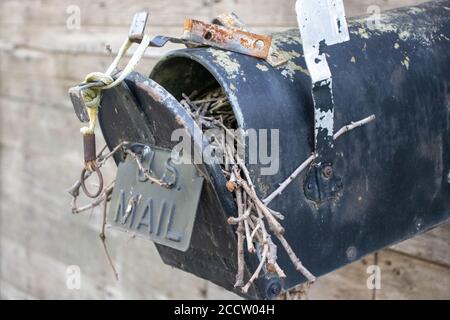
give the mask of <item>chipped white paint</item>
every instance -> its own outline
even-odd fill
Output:
[[[233,91],[228,94],[228,98],[230,102],[234,112],[236,120],[237,123],[239,128],[244,128],[245,126],[244,118],[236,96]]]
[[[256,67],[260,70],[264,72],[267,72],[269,70],[267,66],[262,64],[258,63]]]
[[[408,70],[409,70],[410,64],[410,58],[408,57],[404,57],[406,58],[402,61],[402,65]]]
[[[298,23],[302,39],[306,63],[313,83],[328,79],[332,76],[325,56],[320,50],[320,44],[329,46],[347,41],[349,40],[349,34],[345,14],[344,6],[342,0],[318,0],[314,1],[306,0],[297,0],[296,5],[296,10]]]
[[[417,7],[412,7],[409,9],[409,13],[410,12],[414,14],[418,14],[421,13],[425,11],[425,9]]]
[[[314,114],[315,122],[315,142],[317,146],[317,137],[319,130],[327,130],[327,136],[333,137],[334,131],[334,107],[330,110],[326,111],[319,110],[318,108],[315,108],[315,116]],[[332,91],[332,78],[321,82],[319,86],[328,86],[331,93]],[[332,103],[334,106],[334,99],[331,95]],[[314,104],[316,105],[314,94],[313,96]]]
[[[438,36],[442,39],[444,39],[448,41],[450,40],[449,37],[445,36],[447,35],[441,34]]]
[[[404,41],[410,38],[411,36],[410,32],[406,30],[404,30],[399,33],[399,38]]]
[[[214,61],[220,66],[223,68],[230,78],[235,78],[239,75],[241,66],[237,60],[230,57],[231,53],[232,52],[222,50],[218,50],[210,48],[208,50],[212,55],[214,57]]]
[[[316,111],[317,117],[316,115],[315,127],[316,135],[317,137],[318,130],[321,129],[327,130],[327,136],[332,136],[333,134],[334,120],[334,114],[333,110],[326,111],[326,112],[318,110]]]
[[[297,64],[292,61],[288,61],[286,64],[281,67],[281,69],[283,69],[281,73],[284,77],[288,78],[291,82],[294,82],[294,76],[297,71],[299,71],[309,76],[310,76],[308,70]]]
[[[366,29],[364,28],[358,28],[356,33],[362,38],[367,39],[369,39],[369,35]]]
[[[361,38],[368,39],[372,34],[393,33],[397,33],[401,41],[408,41],[413,40],[417,41],[423,45],[431,45],[434,41],[430,34],[437,31],[438,27],[437,23],[430,22],[422,25],[416,25],[413,20],[401,24],[401,26],[395,21],[398,16],[397,12],[390,12],[388,11],[381,14],[379,23],[374,27],[369,30],[365,28],[367,18],[353,19],[351,25],[355,26],[356,28],[349,31],[353,34],[358,34]],[[424,8],[412,7],[408,11],[413,14],[418,14],[426,10]]]
[[[395,43],[394,46],[395,49],[399,49],[400,47],[401,46],[397,43]]]

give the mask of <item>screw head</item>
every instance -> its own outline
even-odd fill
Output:
[[[330,166],[326,166],[322,169],[322,173],[323,175],[326,179],[330,179],[332,177],[333,173],[333,168]]]
[[[348,247],[346,251],[346,255],[348,259],[349,260],[351,261],[355,259],[357,255],[357,251],[356,247],[352,246]]]
[[[280,294],[282,290],[282,286],[281,282],[277,279],[272,279],[269,283],[266,288],[266,292],[267,298],[272,299],[276,297]]]

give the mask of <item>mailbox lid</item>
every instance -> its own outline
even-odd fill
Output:
[[[113,148],[122,141],[135,142],[170,150],[179,142],[171,140],[172,131],[179,129],[184,130],[186,134],[191,140],[194,152],[199,152],[201,145],[205,146],[209,143],[195,134],[200,130],[194,121],[175,98],[156,82],[141,74],[134,72],[120,85],[104,92],[99,113],[99,123],[109,148]],[[237,209],[232,195],[225,187],[226,181],[219,165],[194,164],[199,174],[204,180],[189,248],[184,252],[159,244],[155,244],[158,251],[164,263],[181,269],[213,282],[218,285],[242,295],[241,291],[234,288],[235,278],[237,268],[236,237],[233,229],[227,222],[228,217],[234,215]],[[245,297],[249,298],[263,298],[252,288]],[[116,163],[120,164],[125,158],[124,154],[118,152],[115,156]],[[248,264],[249,268],[256,267],[257,263],[256,259]],[[215,84],[206,82],[203,84]]]

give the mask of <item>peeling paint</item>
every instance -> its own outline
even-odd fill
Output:
[[[446,35],[442,34],[439,35],[440,39],[444,39],[448,41],[450,41],[450,40]]]
[[[366,29],[362,28],[358,28],[357,33],[361,38],[369,39],[369,35]]]
[[[278,33],[274,33],[272,36],[272,44],[271,46],[273,51],[275,51],[280,55],[279,60],[284,61],[288,61],[294,58],[297,58],[303,55],[299,52],[292,50],[288,52],[281,49],[280,46],[283,47],[287,44],[293,45],[301,47],[302,43],[299,31],[298,29],[292,29],[284,32]]]
[[[163,102],[167,97],[167,91],[158,85],[155,85],[149,81],[144,81],[142,84],[144,85],[138,84],[138,86],[139,86],[149,94],[155,101],[159,102]]]
[[[239,103],[233,91],[228,94],[228,98],[230,102],[234,112],[238,126],[238,127],[243,128],[245,127],[244,117],[243,116],[242,111],[240,107]],[[230,87],[231,89],[231,85],[232,85],[231,83]]]
[[[272,41],[272,46],[276,46],[277,47],[281,44],[286,45],[284,44],[297,45],[301,45],[302,43],[300,33],[298,29],[293,29],[283,32],[275,33],[271,36],[273,36]]]
[[[402,61],[402,65],[405,66],[406,69],[409,70],[410,64],[410,59],[411,58],[407,57]]]
[[[182,117],[178,115],[176,115],[175,120],[177,124],[181,126],[185,126],[185,123]]]
[[[371,36],[371,34],[390,33],[396,33],[402,41],[413,40],[417,41],[424,45],[430,45],[434,42],[430,36],[431,30],[437,31],[441,21],[436,21],[425,23],[418,25],[414,23],[413,19],[405,22],[399,27],[398,21],[399,14],[394,11],[392,12],[387,11],[381,14],[379,23],[369,29],[366,27],[367,23],[367,17],[362,18],[351,21],[350,24],[352,27],[350,33],[358,35],[362,38],[367,38]],[[426,10],[422,8],[413,7],[408,10],[413,14],[417,14]]]
[[[256,67],[261,70],[261,71],[266,72],[269,70],[267,66],[262,64],[258,63]]]
[[[365,42],[363,47],[362,50],[364,53],[367,49],[367,43]]]
[[[301,57],[302,56],[299,52],[292,50],[288,52],[289,55],[295,58]]]
[[[207,50],[213,55],[213,56],[216,63],[224,69],[226,73],[231,77],[229,78],[235,78],[239,75],[240,69],[241,66],[237,60],[230,57],[231,53],[230,51],[216,50],[211,48]]]
[[[425,11],[423,8],[416,7],[412,7],[409,9],[409,13],[410,12],[414,14],[418,14],[421,13]]]
[[[326,112],[318,110],[317,109],[318,115],[315,127],[324,129],[328,131],[327,134],[328,136],[332,136],[333,134],[334,115],[333,110],[326,111]]]
[[[404,41],[410,38],[411,36],[410,32],[405,30],[401,32],[400,31],[399,38]]]
[[[394,46],[395,49],[399,49],[400,47],[401,46],[397,43],[395,43]]]
[[[352,64],[353,63],[356,63],[356,58],[353,56],[351,59]]]
[[[299,65],[298,65],[292,61],[288,61],[285,65],[281,66],[281,69],[283,69],[281,73],[283,76],[289,79],[293,82],[294,80],[294,76],[297,70],[303,73],[309,77],[309,73],[308,70]]]

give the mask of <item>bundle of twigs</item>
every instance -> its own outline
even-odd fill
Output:
[[[237,216],[228,218],[228,224],[236,226],[237,239],[238,267],[236,278],[235,287],[240,287],[244,293],[248,292],[249,288],[259,276],[261,272],[277,274],[279,278],[286,278],[285,274],[277,262],[277,247],[272,240],[272,236],[276,237],[288,255],[295,268],[307,278],[309,282],[293,289],[291,293],[286,293],[279,298],[286,299],[298,299],[307,297],[307,292],[311,283],[315,281],[314,275],[305,267],[297,256],[284,236],[285,231],[280,222],[284,219],[282,214],[269,208],[268,204],[276,197],[281,194],[290,183],[315,160],[315,154],[311,155],[271,194],[262,201],[258,196],[245,163],[234,150],[234,144],[243,144],[233,133],[231,129],[236,129],[237,125],[232,108],[224,91],[219,86],[202,94],[194,92],[189,95],[183,94],[182,105],[196,122],[202,130],[216,128],[225,130],[227,134],[233,137],[233,145],[228,144],[224,135],[220,135],[212,142],[219,151],[215,153],[225,155],[225,160],[222,166],[223,172],[228,181],[226,186],[229,191],[233,193],[237,207]],[[257,254],[260,262],[258,266],[250,278],[244,283],[245,259],[245,249],[250,254]],[[376,116],[372,115],[357,122],[352,123],[343,127],[334,134],[334,141],[342,135],[356,128],[364,125],[374,120]]]
[[[224,174],[228,181],[226,185],[229,191],[233,192],[237,207],[237,216],[228,218],[228,224],[237,226],[238,264],[235,287],[241,287],[244,293],[248,292],[251,285],[259,276],[261,272],[277,274],[281,278],[286,278],[285,274],[277,262],[277,247],[272,240],[272,235],[277,238],[286,251],[295,267],[300,272],[310,281],[314,281],[315,277],[304,267],[284,236],[284,229],[279,221],[284,219],[282,214],[268,208],[258,196],[248,170],[244,162],[234,151],[234,144],[242,143],[230,130],[236,128],[236,122],[233,111],[225,93],[219,87],[202,95],[195,92],[189,95],[184,94],[181,103],[186,110],[203,130],[215,128],[226,130],[226,134],[233,136],[233,145],[224,141],[224,135],[219,135],[214,141],[215,148],[219,149],[218,153],[226,156],[222,167]],[[244,256],[246,249],[249,254],[258,254],[260,262],[253,275],[244,283],[245,260]]]

